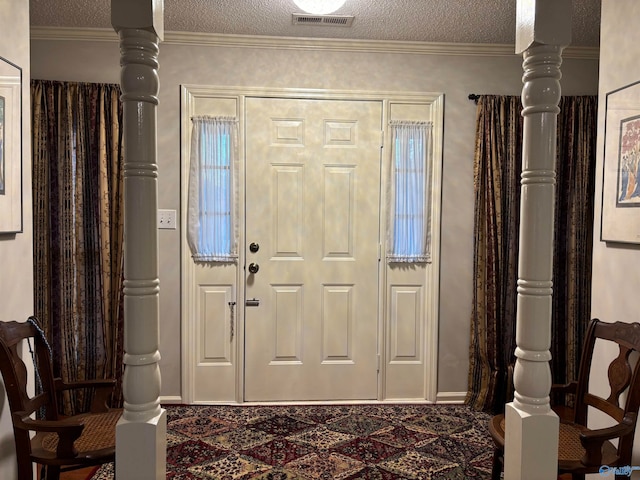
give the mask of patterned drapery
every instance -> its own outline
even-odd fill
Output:
[[[471,320],[470,359],[467,402],[475,408],[491,412],[503,411],[508,391],[508,367],[514,363],[517,280],[522,131],[521,100],[520,96],[499,96],[481,95],[478,99],[474,183],[475,198],[473,303]],[[590,319],[591,271],[597,103],[596,96],[562,97],[558,117],[556,198],[554,251],[551,368],[554,384],[575,379],[585,330]]]
[[[122,110],[119,85],[73,83],[31,80],[32,110],[32,147],[34,255],[34,294],[35,314],[41,323],[53,350],[55,375],[66,381],[96,378],[121,378],[123,350],[123,179]],[[88,409],[90,397],[84,391],[73,393],[65,392],[62,404],[63,413],[71,414]],[[115,406],[122,402],[121,384],[118,380],[112,401]]]

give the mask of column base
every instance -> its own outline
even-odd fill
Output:
[[[166,480],[166,411],[162,408],[160,414],[144,422],[134,422],[121,418],[116,427],[116,477],[120,480]]]
[[[557,480],[558,443],[559,433],[559,418],[551,409],[546,413],[538,413],[532,414],[516,408],[513,403],[507,403],[505,417],[505,425],[504,480]]]

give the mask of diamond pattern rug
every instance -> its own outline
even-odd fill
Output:
[[[493,446],[487,427],[489,416],[460,405],[366,404],[362,405],[264,406],[167,406],[167,479],[178,480],[212,479],[219,480],[401,480],[490,479]],[[95,473],[91,480],[114,479],[113,465],[108,463]]]

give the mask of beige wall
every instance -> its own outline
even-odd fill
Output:
[[[598,160],[597,167],[594,233],[592,297],[592,316],[608,322],[618,321],[629,322],[640,321],[637,306],[638,287],[640,283],[640,246],[636,245],[608,244],[600,241],[600,229],[604,143],[605,100],[607,92],[620,88],[640,80],[640,63],[639,59],[640,31],[637,27],[637,20],[640,16],[640,3],[636,0],[602,0],[601,48],[597,156]],[[636,432],[633,465],[640,465],[640,435]],[[602,352],[602,359],[593,363],[597,365],[602,364],[604,369],[609,363],[604,361],[606,353]],[[635,472],[632,478],[640,478],[640,472]],[[593,426],[601,426],[597,419]],[[602,378],[607,378],[604,370]]]
[[[442,238],[438,392],[465,392],[467,387],[469,320],[472,295],[473,203],[473,158],[475,119],[475,105],[467,99],[468,93],[521,94],[521,58],[517,56],[494,56],[426,55],[210,46],[188,46],[165,43],[160,46],[160,105],[158,111],[159,153],[159,208],[180,210],[179,86],[183,84],[288,88],[323,88],[327,89],[443,92],[445,96],[445,112],[442,202]],[[117,82],[119,78],[119,48],[117,43],[104,42],[36,40],[32,42],[32,71],[34,78],[102,82]],[[180,396],[180,231],[162,230],[159,234],[161,295],[160,304],[161,310],[162,396]],[[598,61],[586,59],[566,59],[563,65],[563,94],[595,94],[597,90]]]
[[[0,56],[21,67],[23,78],[23,115],[22,119],[23,133],[22,149],[23,153],[22,163],[23,173],[23,210],[24,232],[16,234],[0,234],[0,310],[0,321],[17,320],[24,321],[33,311],[32,235],[31,216],[31,186],[29,88],[30,69],[29,54],[29,0],[0,0],[0,30],[3,39],[0,43]],[[3,385],[0,380],[0,479],[17,479],[14,443],[8,404]]]

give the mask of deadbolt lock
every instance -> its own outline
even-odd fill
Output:
[[[256,274],[259,270],[259,265],[255,263],[250,263],[248,269],[251,274]]]

